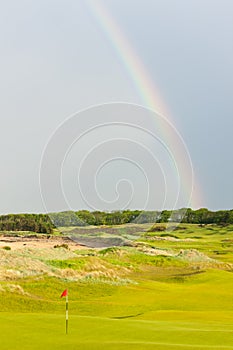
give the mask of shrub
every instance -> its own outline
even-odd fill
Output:
[[[2,249],[7,250],[11,250],[11,247],[9,246],[5,246],[3,247],[2,248]]]
[[[53,247],[55,248],[60,248],[69,249],[69,248],[68,244],[64,243],[62,244],[58,245],[60,244],[58,244]]]
[[[155,225],[151,227],[148,231],[149,232],[161,232],[166,230],[166,226],[159,225]]]

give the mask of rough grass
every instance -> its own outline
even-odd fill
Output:
[[[139,241],[145,242],[152,247],[171,249],[177,252],[181,249],[196,249],[214,259],[224,262],[233,263],[233,226],[231,225],[225,227],[214,225],[208,225],[201,227],[199,225],[187,224],[182,224],[181,228],[177,227],[175,231],[175,237],[170,237],[174,239],[169,239],[169,237],[164,237],[164,235],[157,232],[146,232],[140,237]]]
[[[2,248],[1,271],[6,273],[0,281],[0,294],[1,350],[16,349],[74,349],[224,349],[233,349],[233,312],[232,231],[232,227],[219,228],[214,226],[201,227],[187,224],[185,229],[176,229],[175,237],[161,236],[155,231],[149,237],[145,231],[134,247],[115,247],[104,249],[89,249],[72,252],[62,248],[46,250],[7,251]],[[70,325],[69,334],[65,336],[65,300],[60,298],[61,293],[67,287],[69,291],[69,303]],[[23,272],[19,275],[8,273],[12,269]],[[180,250],[184,251],[179,255]]]
[[[184,274],[182,280],[174,278],[175,271],[177,277],[181,274],[183,270],[176,271],[169,270],[162,274],[162,270],[155,271],[150,266],[144,274],[135,274],[134,278],[138,283],[120,286],[91,281],[73,283],[54,278],[27,279],[20,282],[20,288],[9,289],[9,281],[2,285],[8,288],[7,293],[3,293],[1,300],[4,312],[0,313],[1,331],[1,349],[20,349],[23,343],[24,349],[64,349],[68,347],[72,349],[175,349],[233,349],[233,333],[232,329],[233,319],[233,278],[231,272],[216,270],[211,270],[197,274]],[[65,287],[69,287],[69,303],[70,321],[69,335],[65,335],[65,301],[59,297]],[[162,279],[158,279],[159,274],[163,275]]]

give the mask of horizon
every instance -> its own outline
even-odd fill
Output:
[[[196,211],[204,209],[206,209],[210,212],[227,211],[233,211],[233,208],[226,209],[222,209],[212,210],[208,208],[204,207],[199,207],[201,208],[194,209],[190,207],[186,207],[188,208],[170,209],[163,209],[162,211],[158,209],[159,210],[151,210],[131,209],[118,210],[106,211],[101,211],[101,210],[98,212],[109,214],[116,212],[132,211],[148,212],[157,212],[159,213],[163,211],[173,211],[186,210],[191,209],[192,211]],[[82,211],[87,211],[91,213],[93,213],[96,211],[91,211],[87,209],[79,209],[77,210],[67,210],[56,212],[12,212],[6,213],[4,214],[0,213],[0,216],[15,215],[33,214],[38,215],[43,214],[41,215],[46,215],[63,213],[70,212],[74,212],[76,213]]]

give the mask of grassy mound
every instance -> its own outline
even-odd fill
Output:
[[[163,232],[152,232],[149,236],[145,229],[132,243],[131,247],[110,247],[99,249],[76,249],[64,246],[60,242],[55,249],[53,242],[50,246],[38,249],[21,245],[19,249],[5,250],[0,248],[0,294],[1,350],[25,348],[30,350],[43,349],[134,349],[233,349],[233,339],[232,334],[233,312],[232,234],[230,228],[202,227],[187,224],[186,229],[176,230],[177,238],[165,236],[161,237]],[[67,287],[69,291],[69,307],[70,323],[69,334],[65,336],[65,300],[60,298],[61,293]]]

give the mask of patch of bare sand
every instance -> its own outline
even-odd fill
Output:
[[[129,270],[125,268],[114,267],[106,262],[99,262],[95,259],[88,262],[83,269],[61,268],[55,266],[51,264],[51,260],[65,260],[75,258],[78,256],[75,250],[82,249],[77,243],[62,237],[45,239],[40,237],[39,238],[35,237],[2,237],[1,245],[4,246],[13,247],[10,250],[0,249],[0,281],[12,281],[27,277],[38,277],[44,275],[56,277],[64,279],[75,280],[90,278],[102,278],[112,280],[120,280]],[[68,245],[68,249],[63,246],[64,242]],[[15,289],[14,291],[21,292]],[[1,284],[0,286],[0,293],[1,291]]]
[[[30,276],[46,274],[50,276],[57,276],[62,277],[65,272],[50,265],[46,261],[53,260],[63,260],[77,257],[76,250],[83,249],[86,247],[80,245],[66,237],[62,237],[42,235],[29,235],[25,236],[9,235],[7,234],[0,237],[0,280],[10,280]],[[67,272],[68,275],[77,275],[73,270]]]
[[[2,235],[4,236],[0,236],[0,248],[9,247],[13,250],[18,250],[27,248],[28,249],[32,248],[37,249],[55,248],[53,247],[56,246],[60,246],[64,244],[68,244],[68,249],[72,251],[79,249],[85,249],[85,246],[83,246],[73,241],[67,237],[50,236],[44,235],[30,235],[26,236],[6,235]]]

